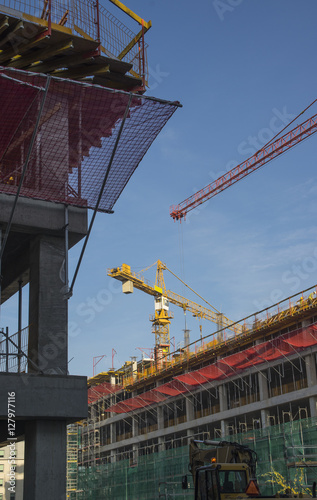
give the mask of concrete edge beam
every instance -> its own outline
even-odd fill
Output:
[[[17,204],[12,223],[12,231],[27,233],[56,233],[61,234],[65,225],[65,205],[60,203],[49,202],[20,197]],[[87,232],[87,210],[83,208],[68,206],[69,218],[69,242],[70,246],[75,245]],[[5,226],[9,220],[15,197],[12,195],[0,194],[0,223]]]
[[[87,418],[88,412],[87,378],[83,376],[70,376],[26,374],[0,373],[0,420],[6,420],[8,417],[8,402],[10,394],[14,393],[10,400],[13,405],[16,420],[47,419],[58,419],[71,421]]]

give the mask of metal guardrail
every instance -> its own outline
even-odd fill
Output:
[[[23,20],[23,13],[36,18],[46,20],[50,23],[62,25],[69,28],[78,36],[80,34],[76,28],[83,31],[87,37],[100,42],[102,52],[111,57],[116,58],[124,51],[131,41],[135,38],[136,34],[112,14],[103,6],[97,1],[89,0],[0,0],[0,11],[2,6],[13,10],[12,15],[19,15]],[[139,44],[135,44],[121,60],[133,64],[133,71],[142,77],[143,68],[145,65],[145,79],[148,76],[146,50],[139,50]],[[141,38],[140,43],[144,43]],[[145,60],[143,65],[143,56]]]
[[[132,385],[136,382],[149,378],[163,372],[184,362],[208,352],[209,351],[214,351],[223,347],[230,341],[241,339],[253,334],[275,327],[282,325],[295,316],[299,316],[310,309],[317,308],[317,285],[285,299],[282,301],[255,313],[235,323],[242,327],[242,331],[234,332],[225,328],[219,330],[192,343],[184,349],[173,352],[164,357],[160,367],[154,365],[140,373],[136,374],[128,373],[124,376],[123,383],[124,387]]]
[[[0,331],[0,372],[13,373],[19,373],[26,372],[27,368],[27,358],[21,352],[22,351],[26,354],[28,346],[29,326],[14,334],[9,337],[8,329]],[[19,348],[21,350],[19,355]]]

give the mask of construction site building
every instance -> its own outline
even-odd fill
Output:
[[[316,479],[317,452],[316,407],[317,390],[316,365],[317,341],[317,303],[313,288],[239,322],[236,333],[228,330],[217,331],[210,337],[198,341],[166,358],[158,369],[151,358],[128,362],[121,369],[99,374],[88,381],[89,416],[80,428],[78,499],[125,498],[135,499],[184,498],[192,496],[194,491],[181,490],[182,476],[188,472],[188,443],[191,438],[237,440],[254,448],[258,455],[258,473],[262,494],[271,494],[279,488],[275,474],[279,473],[292,484],[311,485]]]
[[[66,458],[67,426],[87,416],[87,377],[68,375],[68,304],[97,212],[110,213],[130,178],[154,140],[180,104],[144,97],[147,75],[146,49],[144,34],[151,26],[117,0],[111,2],[140,25],[139,33],[134,33],[97,2],[90,0],[60,0],[30,1],[2,0],[0,6],[0,155],[1,159],[0,182],[0,305],[18,293],[17,332],[13,333],[4,325],[0,332],[0,449],[12,442],[25,442],[23,500],[65,499],[66,485],[66,468],[68,464],[68,490],[76,491],[76,452],[72,446],[72,433],[68,433],[68,454]],[[68,275],[68,250],[84,239],[82,251],[72,280]],[[22,292],[28,290],[29,315],[26,325],[22,325]],[[88,209],[94,210],[88,226]],[[16,473],[12,482],[15,486],[19,479]]]

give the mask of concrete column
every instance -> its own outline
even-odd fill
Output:
[[[191,396],[187,397],[186,398],[186,420],[187,422],[193,420],[194,418],[194,410],[193,397]]]
[[[268,391],[268,382],[264,374],[265,373],[259,372],[258,375],[259,392],[261,401],[268,399],[269,396]]]
[[[163,451],[165,450],[165,446],[164,437],[158,437],[158,439],[159,451]]]
[[[189,440],[194,437],[193,429],[187,429],[187,434],[188,442],[189,444]]]
[[[139,447],[139,443],[135,444],[133,444],[132,447],[133,452],[132,453],[132,461],[133,465],[137,465],[138,461],[139,452],[138,454]]]
[[[222,384],[218,389],[219,398],[220,412],[220,413],[224,411],[228,410],[227,389],[227,388],[226,384]],[[223,438],[228,435],[227,425],[227,421],[222,419],[220,423],[221,425],[221,437]]]
[[[307,383],[308,387],[316,386],[317,382],[317,378],[316,367],[315,358],[313,354],[309,354],[309,355],[305,357],[305,362],[307,378]],[[313,396],[309,398],[309,404],[310,416],[312,417],[316,417],[317,415],[316,404],[316,398],[317,397]]]
[[[227,430],[227,424],[226,420],[221,420],[220,425],[221,423],[221,436],[222,438],[226,437],[228,433]]]
[[[219,391],[218,389],[219,396],[220,412],[222,412],[228,410],[227,391],[226,385],[224,384],[220,386],[219,387]]]
[[[110,440],[111,444],[117,443],[116,442],[116,425],[115,423],[111,423],[110,426]]]
[[[136,417],[132,417],[132,436],[134,437],[138,436],[139,432],[139,427],[138,422]]]
[[[310,415],[313,419],[313,417],[317,417],[317,400],[316,396],[313,396],[309,398]]]
[[[262,428],[265,428],[269,426],[268,418],[269,414],[269,411],[266,409],[262,409],[261,412],[261,422]]]
[[[163,406],[158,406],[157,409],[157,414],[158,428],[159,430],[164,429],[164,419],[163,410]]]
[[[68,353],[67,346],[67,301],[64,297],[64,280],[63,269],[65,257],[64,239],[52,236],[39,236],[31,242],[30,262],[29,320],[30,327],[29,342],[29,356],[39,367],[44,373],[53,374],[67,374]],[[28,371],[37,373],[37,369],[29,364]]]
[[[305,357],[305,362],[307,378],[307,383],[308,387],[311,387],[317,384],[316,364],[314,355],[310,354]]]
[[[36,420],[34,421],[27,421],[25,425],[25,452],[24,475],[24,500],[64,500],[66,495],[66,421]]]

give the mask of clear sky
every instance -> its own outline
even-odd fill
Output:
[[[69,305],[70,339],[69,345],[70,373],[92,376],[94,356],[107,355],[98,365],[98,372],[110,369],[112,349],[116,351],[114,365],[116,369],[132,356],[142,355],[136,347],[151,348],[155,343],[148,316],[154,313],[153,298],[137,290],[131,295],[122,295],[120,284],[107,276],[107,269],[128,263],[135,272],[161,259],[175,273],[229,318],[236,320],[317,283],[317,199],[316,155],[317,135],[309,139],[192,212],[185,223],[174,223],[169,215],[169,206],[183,200],[253,154],[317,97],[315,60],[317,5],[316,0],[201,0],[197,2],[186,0],[126,0],[125,4],[154,25],[147,34],[150,79],[147,94],[170,100],[179,100],[184,107],[177,110],[146,155],[115,206],[113,215],[98,214]],[[183,338],[184,316],[182,310],[173,307],[174,319],[169,330],[177,345]],[[168,289],[195,300],[171,275],[165,274]],[[16,311],[15,299],[3,308],[2,321],[9,324]],[[187,322],[192,340],[199,338],[199,322],[187,313]],[[80,244],[70,252],[70,280],[80,252]],[[109,2],[102,1],[105,6],[136,31],[138,27],[132,24]],[[216,330],[211,322],[203,322],[203,334]],[[317,113],[317,103],[297,122]],[[154,281],[154,273],[148,272],[145,276]]]

